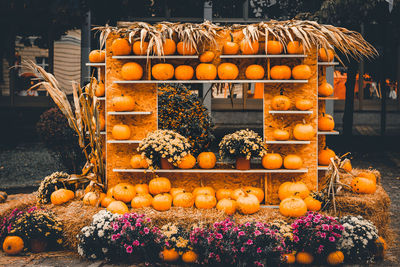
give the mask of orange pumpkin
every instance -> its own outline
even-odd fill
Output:
[[[178,260],[179,259],[179,255],[177,251],[173,248],[171,249],[167,249],[165,248],[161,253],[162,259],[167,262],[174,262]]]
[[[182,254],[182,261],[186,263],[195,263],[197,261],[198,257],[198,255],[193,251],[189,250]]]
[[[131,131],[129,126],[128,125],[118,124],[116,125],[114,125],[112,129],[112,135],[113,139],[118,140],[127,140],[129,139],[131,135]]]
[[[234,214],[236,210],[236,201],[231,199],[223,198],[224,199],[219,200],[216,206],[216,209],[220,210],[225,212],[225,214],[230,215]]]
[[[308,80],[311,76],[312,75],[311,68],[307,65],[297,65],[292,69],[292,73],[293,79],[300,80]]]
[[[245,186],[243,189],[247,194],[251,194],[256,196],[260,203],[263,201],[264,197],[264,192],[261,188],[249,186]]]
[[[172,197],[170,194],[166,193],[161,193],[163,194],[159,194],[155,195],[152,201],[152,206],[155,210],[160,211],[165,211],[170,209],[172,204]]]
[[[185,193],[186,192],[184,188],[171,188],[170,192],[169,192],[174,199],[175,197],[175,196],[181,193]]]
[[[210,209],[215,207],[217,203],[217,201],[214,195],[204,194],[197,194],[197,195],[195,198],[195,204],[197,208],[202,209]]]
[[[321,131],[331,131],[333,130],[335,125],[333,117],[331,115],[323,113],[318,119],[318,129]]]
[[[206,186],[202,187],[198,187],[194,189],[193,193],[194,197],[197,197],[197,195],[210,195],[215,196],[215,191],[212,187]]]
[[[196,158],[192,155],[190,154],[188,154],[182,158],[178,164],[178,168],[183,169],[191,169],[195,166],[196,162]]]
[[[290,100],[287,96],[281,95],[277,95],[279,96],[274,96],[271,102],[271,106],[273,110],[289,110],[289,109],[291,105]]]
[[[222,199],[227,198],[227,199],[231,198],[231,197],[233,190],[231,189],[222,188],[222,189],[217,190],[216,195],[216,197],[218,201]]]
[[[113,197],[117,200],[127,203],[131,202],[131,201],[136,194],[136,192],[135,188],[132,184],[128,183],[120,183],[116,185],[113,190]]]
[[[194,198],[193,194],[188,192],[183,192],[185,193],[178,193],[173,199],[173,204],[174,206],[188,208],[193,207],[195,199]]]
[[[147,184],[136,184],[135,186],[135,190],[137,194],[142,195],[149,194],[149,188]]]
[[[306,197],[304,200],[305,204],[306,202],[307,210],[312,211],[319,211],[321,209],[322,203],[318,200],[317,200],[310,196]]]
[[[217,69],[213,64],[205,63],[200,63],[196,68],[196,78],[199,80],[215,80],[217,76]]]
[[[96,192],[89,192],[85,194],[83,200],[84,205],[97,206],[101,203],[101,200],[107,196],[103,193],[102,192],[99,196]]]
[[[265,73],[264,69],[261,65],[253,64],[254,65],[250,65],[246,68],[245,73],[246,78],[250,80],[260,80],[264,78]]]
[[[297,140],[302,140],[307,141],[313,139],[315,134],[315,131],[312,125],[310,124],[296,124],[294,128],[293,129],[293,137]]]
[[[323,97],[327,97],[332,95],[334,91],[334,90],[333,86],[325,81],[318,86],[318,95]]]
[[[152,68],[152,75],[154,79],[159,80],[169,80],[173,78],[174,76],[174,66],[168,63],[160,63],[155,65]]]
[[[54,205],[58,205],[63,204],[74,198],[74,192],[70,190],[64,189],[58,189],[51,194],[50,199],[52,204]]]
[[[92,63],[101,63],[105,62],[105,51],[103,50],[94,50],[89,53],[89,61]]]
[[[112,187],[108,189],[106,195],[108,197],[113,197],[113,195],[114,187]]]
[[[334,52],[333,50],[328,48],[329,49],[322,48],[320,50],[319,48],[318,57],[319,61],[326,62],[330,62],[334,60]]]
[[[257,41],[252,41],[243,39],[240,43],[240,49],[242,53],[242,54],[246,55],[257,54],[259,49],[259,42]]]
[[[197,160],[198,164],[200,168],[205,169],[211,169],[215,167],[216,161],[216,157],[214,153],[212,152],[202,152],[198,155]]]
[[[375,240],[376,253],[375,251],[375,257],[379,259],[383,259],[386,253],[386,251],[388,248],[386,241],[380,236]]]
[[[95,92],[96,93],[94,93],[96,97],[101,97],[105,95],[105,87],[103,82],[101,80],[96,87]]]
[[[128,41],[128,40],[121,38],[117,38],[112,42],[111,49],[113,55],[116,56],[129,55],[131,52],[131,46]]]
[[[196,53],[196,49],[191,44],[184,42],[180,41],[182,42],[178,42],[177,47],[177,52],[182,55],[194,55]]]
[[[218,66],[217,71],[219,79],[224,80],[233,80],[237,78],[239,73],[239,69],[238,68],[235,64],[231,63],[223,63]]]
[[[299,110],[305,111],[306,110],[310,110],[313,106],[313,102],[311,100],[305,99],[297,99],[295,103],[295,107]]]
[[[133,169],[139,169],[144,168],[142,169],[147,169],[149,166],[146,160],[141,155],[137,154],[136,154],[131,157],[130,164]]]
[[[135,62],[128,62],[123,65],[121,69],[121,75],[124,80],[139,80],[142,78],[143,74],[143,70],[142,66]]]
[[[328,148],[322,149],[324,150],[319,151],[318,158],[318,164],[324,166],[328,166],[330,163],[331,162],[330,159],[335,157],[336,155],[334,151]]]
[[[176,44],[174,40],[170,39],[165,39],[162,46],[162,52],[158,53],[159,52],[156,46],[154,46],[154,50],[153,48],[155,54],[172,55],[175,53],[176,49]]]
[[[115,199],[111,197],[105,196],[101,201],[101,206],[105,208],[107,208],[110,203],[114,201],[115,201]]]
[[[278,190],[278,196],[280,200],[284,200],[284,199],[292,196],[296,196],[301,198],[304,199],[309,196],[310,192],[307,186],[302,182],[285,182],[280,185],[280,186]]]
[[[228,55],[234,55],[238,54],[239,50],[239,44],[236,43],[232,40],[224,43],[223,48],[223,49],[222,53]],[[232,37],[230,38],[233,39]]]
[[[374,182],[375,184],[377,180],[375,175],[371,172],[360,172],[357,176],[357,177],[361,177],[366,178]]]
[[[273,132],[273,138],[276,140],[281,141],[285,141],[289,139],[289,135],[290,136],[288,131],[280,129],[275,129]]]
[[[345,159],[341,164],[340,168],[348,172],[351,172],[352,170],[352,165],[350,160],[349,159]],[[376,176],[375,178],[375,183],[376,181]],[[359,174],[358,176],[360,176]]]
[[[236,188],[238,189],[233,190],[231,196],[232,199],[236,200],[240,197],[242,196],[246,196],[246,195],[245,191],[241,188]]]
[[[262,166],[267,169],[278,169],[282,167],[283,161],[283,160],[280,154],[274,153],[268,153],[262,157]]]
[[[134,197],[131,201],[131,207],[134,208],[139,208],[150,207],[152,204],[152,199],[151,195],[148,194],[148,196],[146,195],[138,195]]]
[[[344,260],[344,254],[340,251],[336,251],[329,253],[329,255],[327,257],[327,263],[332,266],[334,266],[342,264]]]
[[[139,41],[135,41],[132,48],[134,54],[137,55],[146,55],[147,53],[149,43],[144,41],[143,42]]]
[[[314,259],[313,255],[307,252],[298,252],[296,255],[296,262],[299,264],[307,265],[311,264],[314,260]]]
[[[175,78],[178,80],[190,80],[193,78],[194,74],[194,70],[192,66],[188,65],[181,65],[175,68]]]
[[[241,196],[236,200],[237,206],[238,211],[243,214],[253,214],[260,210],[260,206],[259,201],[257,197],[255,195],[251,194],[246,194],[245,196]]]
[[[268,40],[267,43],[267,49],[266,53],[269,54],[273,55],[276,54],[281,54],[283,51],[283,45],[279,41],[273,40]]]
[[[105,128],[105,119],[103,114],[99,114],[99,123],[100,131],[103,131]]]
[[[303,54],[304,52],[303,45],[298,41],[290,41],[287,45],[287,50],[288,54]]]
[[[199,61],[203,63],[213,62],[212,61],[214,60],[215,56],[214,52],[210,51],[206,51],[199,56]]]
[[[128,96],[120,95],[122,96],[117,96],[112,99],[112,106],[113,110],[118,112],[129,111],[133,111],[133,110],[135,106],[135,102],[132,96]]]
[[[113,201],[107,206],[107,210],[111,212],[111,213],[124,214],[129,212],[129,210],[127,206],[124,202],[120,201]]]
[[[160,178],[155,178],[150,181],[149,184],[149,189],[150,193],[154,195],[162,193],[166,193],[170,191],[171,187],[171,183],[170,183],[169,179],[162,177],[158,177]]]
[[[279,206],[279,210],[282,215],[288,217],[297,217],[304,216],[307,212],[307,206],[306,204],[301,198],[297,197],[288,197],[281,201],[280,205]]]
[[[352,181],[351,183],[352,191],[356,193],[371,194],[375,193],[376,189],[376,183],[366,178],[362,177],[355,177]]]
[[[285,65],[275,65],[277,66],[273,66],[270,70],[270,75],[271,79],[276,80],[287,80],[291,78],[291,68]]]
[[[283,254],[281,257],[281,262],[285,264],[289,264],[290,265],[295,263],[296,262],[296,258],[294,254],[290,253],[291,254]]]
[[[7,236],[4,241],[3,244],[3,250],[6,254],[11,255],[16,255],[22,252],[24,245],[23,239],[18,236]]]

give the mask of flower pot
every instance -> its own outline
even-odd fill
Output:
[[[32,239],[30,242],[30,246],[31,250],[33,253],[37,253],[44,252],[46,249],[47,245],[47,241],[46,241],[42,239]]]
[[[249,170],[250,168],[250,159],[246,159],[246,158],[241,157],[236,159],[236,169],[241,170]]]
[[[165,158],[161,158],[161,169],[174,169],[174,165],[166,159]]]

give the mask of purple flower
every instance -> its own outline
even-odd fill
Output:
[[[247,241],[247,245],[252,245],[253,243],[254,242],[250,239]]]
[[[223,237],[223,235],[219,233],[218,232],[215,236],[216,239],[222,239]]]
[[[344,230],[344,226],[340,225],[339,228],[340,231],[343,231]]]
[[[299,237],[295,235],[293,237],[293,241],[297,243],[298,241],[299,243]]]
[[[144,229],[144,233],[147,234],[151,231],[146,227]]]
[[[324,238],[326,238],[326,233],[321,233],[321,237]]]
[[[329,230],[329,226],[327,224],[323,224],[322,227],[323,230],[325,231]]]
[[[140,221],[139,223],[138,221],[135,225],[136,227],[140,227],[141,225]]]
[[[329,236],[329,241],[331,242],[335,242],[335,237],[331,236],[330,238]]]
[[[254,234],[256,235],[254,236],[258,236],[262,234],[261,233],[259,230],[255,230]]]
[[[134,251],[133,250],[132,246],[129,246],[126,248],[126,252],[130,254]]]
[[[262,250],[259,246],[257,249],[257,253],[261,253],[262,251]]]
[[[242,236],[246,234],[242,231],[241,230],[238,234],[238,236]]]
[[[141,245],[139,244],[141,243],[137,240],[133,241],[132,245],[137,246]]]
[[[249,227],[251,225],[248,221],[245,225],[247,227]]]
[[[245,248],[243,247],[241,247],[240,251],[243,252],[245,251]]]
[[[315,223],[319,223],[320,221],[320,219],[316,218],[314,218],[313,222]]]

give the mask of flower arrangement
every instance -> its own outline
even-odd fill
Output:
[[[101,259],[105,258],[108,259],[113,258],[112,254],[116,250],[111,240],[111,238],[113,231],[113,229],[110,224],[122,215],[112,213],[106,210],[101,210],[93,216],[93,219],[91,224],[82,228],[80,234],[77,235],[77,239],[79,240],[78,248],[77,249],[80,256],[92,259]]]
[[[147,137],[142,140],[137,149],[141,153],[142,157],[146,158],[149,165],[153,167],[159,167],[161,163],[161,158],[167,159],[171,163],[175,165],[185,156],[190,153],[191,146],[188,142],[188,140],[180,134],[170,130],[158,130],[148,134]]]
[[[375,226],[370,221],[365,219],[360,216],[345,216],[340,219],[340,223],[343,225],[344,229],[342,236],[338,243],[338,249],[344,253],[347,260],[351,262],[371,262],[374,257],[375,241],[378,237],[378,232]]]
[[[339,240],[342,236],[344,228],[334,217],[324,215],[314,212],[309,211],[306,215],[296,219],[292,225],[293,231],[293,237],[294,247],[296,251],[304,251],[312,253],[317,257],[325,257],[329,253],[335,250]]]
[[[30,211],[25,213],[21,216],[12,224],[10,234],[20,236],[27,244],[34,240],[40,240],[46,243],[48,247],[54,248],[59,247],[62,243],[62,223],[57,220],[54,214],[50,211],[40,209],[32,208]]]
[[[50,197],[52,193],[58,189],[65,188],[65,186],[60,179],[66,179],[70,177],[70,175],[64,172],[55,172],[50,175],[45,177],[41,182],[38,191],[38,202],[42,204],[45,204],[50,202]]]
[[[180,226],[178,226],[175,224],[169,223],[163,226],[160,229],[165,239],[165,242],[166,248],[170,249],[174,249],[181,255],[185,252],[193,249],[191,246],[189,238],[190,233]]]
[[[237,225],[229,219],[223,221],[214,223],[211,228],[196,228],[191,232],[190,239],[196,251],[199,255],[201,263],[211,265],[220,265],[224,264],[237,265],[243,265],[250,264],[258,266],[264,266],[264,264],[278,264],[281,254],[284,250],[284,242],[281,236],[275,231],[270,229],[267,224],[254,222]]]
[[[186,137],[192,148],[192,153],[196,156],[201,152],[207,149],[214,138],[212,131],[213,124],[212,119],[206,107],[202,103],[197,95],[191,92],[186,86],[181,84],[177,85],[161,85],[158,89],[158,123],[159,129],[167,129],[172,130]]]
[[[151,219],[145,217],[145,215],[140,215],[136,213],[127,213],[112,222],[111,225],[113,229],[111,239],[118,249],[117,254],[120,258],[124,258],[131,259],[136,257],[138,259],[143,257],[146,262],[153,262],[159,260],[159,254],[165,245],[164,238],[159,229],[151,226]]]
[[[289,223],[283,220],[278,219],[271,222],[267,223],[268,228],[272,230],[276,231],[277,234],[280,235],[283,240],[284,240],[286,251],[288,253],[292,252],[293,248],[293,229]]]
[[[245,130],[240,130],[233,133],[225,135],[219,144],[219,152],[221,157],[238,158],[245,158],[248,160],[252,157],[263,157],[267,151],[266,146],[260,136],[252,130],[247,129]]]
[[[9,215],[4,217],[2,222],[0,226],[0,242],[11,232],[13,224],[25,213],[30,213],[37,209],[36,207],[32,207],[26,211],[18,210],[18,208],[14,209]]]

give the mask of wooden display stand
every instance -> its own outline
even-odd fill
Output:
[[[179,81],[175,80],[162,81],[152,80],[150,71],[152,65],[164,61],[173,65],[186,64],[195,66],[199,63],[198,56],[183,56],[179,55],[167,56],[113,56],[110,48],[113,40],[119,37],[116,33],[110,33],[106,41],[105,84],[106,88],[105,107],[106,129],[106,168],[107,186],[111,187],[121,182],[146,183],[157,175],[169,178],[174,187],[183,187],[187,190],[191,190],[202,184],[216,188],[235,188],[248,185],[265,188],[265,205],[275,205],[280,202],[277,195],[279,185],[284,182],[293,180],[305,182],[310,190],[316,190],[318,186],[318,172],[321,176],[323,168],[318,168],[318,149],[325,147],[325,134],[331,134],[336,132],[322,133],[317,133],[318,115],[325,111],[325,99],[318,99],[318,84],[322,77],[319,73],[324,74],[324,66],[319,66],[317,46],[306,54],[292,55],[283,54],[279,55],[266,55],[265,52],[257,55],[221,55],[217,54],[213,64],[224,62],[231,62],[238,65],[240,72],[238,80],[214,80],[210,81],[198,80]],[[180,169],[148,171],[141,169],[130,169],[130,159],[141,140],[149,133],[157,129],[158,120],[157,107],[157,86],[161,83],[264,83],[264,139],[268,146],[268,151],[286,155],[291,153],[300,155],[304,163],[303,168],[298,170],[279,169],[274,171],[261,168],[242,171],[234,169],[194,169],[184,170]],[[316,132],[315,137],[310,141],[273,141],[271,136],[273,129],[285,126],[291,128],[304,121],[312,124]],[[270,80],[269,75],[271,66],[283,64],[293,67],[300,64],[308,64],[313,72],[310,80]],[[119,73],[123,64],[131,61],[139,63],[143,68],[144,72],[142,80],[136,81],[124,81]],[[114,112],[112,105],[112,98],[121,94],[133,96],[136,101],[136,107],[134,112]],[[292,108],[288,111],[276,111],[270,110],[270,102],[273,96],[279,95],[281,90],[292,100]],[[266,67],[266,80],[245,80],[244,74],[244,68],[251,64],[260,64]],[[111,131],[113,126],[118,123],[130,125],[132,134],[131,139],[119,141],[112,139]],[[294,101],[299,98],[313,100],[314,105],[311,111],[299,111],[294,109]],[[335,64],[329,62],[326,66]],[[224,39],[217,42],[223,43]]]

